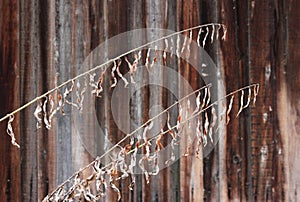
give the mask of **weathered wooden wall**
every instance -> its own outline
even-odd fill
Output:
[[[80,65],[88,54],[103,41],[122,32],[138,28],[152,27],[179,30],[207,22],[222,22],[229,28],[226,42],[217,42],[207,50],[224,74],[227,93],[250,83],[260,83],[261,87],[256,107],[243,112],[238,119],[233,119],[221,141],[210,155],[202,161],[189,158],[184,158],[162,171],[147,185],[143,177],[137,177],[138,186],[131,193],[126,186],[121,184],[123,201],[203,201],[229,201],[233,200],[274,201],[299,201],[300,165],[299,151],[300,137],[300,53],[298,49],[300,42],[299,26],[300,14],[300,2],[295,0],[250,0],[246,1],[212,0],[98,0],[85,1],[1,0],[0,5],[0,90],[2,98],[0,100],[0,117],[37,96],[79,73]],[[1,123],[0,128],[2,137],[0,141],[0,201],[39,201],[78,169],[92,160],[92,156],[84,149],[73,128],[72,114],[77,112],[72,110],[66,111],[66,116],[57,116],[52,130],[36,130],[36,123],[33,116],[34,105],[17,114],[13,123],[17,139],[21,144],[20,150],[10,145],[10,140],[6,133],[6,123]],[[171,96],[150,87],[149,92],[139,92],[132,100],[135,121],[140,124],[148,118],[147,105],[151,104],[168,105],[173,102]],[[113,123],[110,111],[110,93],[99,99],[98,110],[102,112],[99,119],[107,130],[106,135],[115,140],[122,135]],[[193,86],[197,86],[199,82],[190,66],[181,66],[178,70]],[[106,201],[116,201],[116,196],[112,193],[105,197]],[[237,113],[239,105],[234,105],[233,110]],[[163,95],[170,99],[160,99]],[[149,79],[162,79],[158,77]]]

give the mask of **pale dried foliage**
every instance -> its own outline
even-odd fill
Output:
[[[113,190],[121,199],[121,193],[116,184],[121,179],[130,178],[129,189],[133,190],[135,183],[135,169],[140,168],[148,184],[152,175],[157,175],[160,169],[159,164],[160,159],[159,152],[167,146],[161,143],[166,134],[170,137],[169,145],[171,149],[170,156],[164,163],[168,165],[176,160],[175,151],[176,147],[186,147],[184,156],[194,155],[200,159],[201,149],[210,142],[214,144],[213,133],[218,129],[217,122],[225,119],[227,125],[230,120],[230,115],[234,102],[239,103],[239,109],[236,116],[249,106],[251,101],[255,103],[259,88],[258,84],[250,85],[228,94],[220,100],[212,101],[211,94],[211,85],[210,84],[194,91],[190,94],[180,99],[156,116],[146,122],[137,129],[126,136],[104,154],[76,173],[46,197],[43,201],[96,201],[105,195],[109,189]],[[151,72],[161,57],[164,64],[174,56],[189,58],[191,54],[191,44],[194,39],[199,47],[205,47],[208,43],[220,38],[226,40],[226,27],[221,24],[208,24],[188,29],[162,38],[164,49],[159,51],[155,45],[153,50],[150,46],[143,46],[133,51],[128,51],[127,56],[115,58],[106,63],[84,73],[70,80],[51,90],[8,115],[0,120],[8,119],[7,132],[11,139],[11,143],[18,147],[12,127],[14,114],[32,104],[37,103],[34,113],[37,122],[35,127],[40,128],[44,125],[47,129],[51,129],[53,118],[59,111],[62,115],[66,114],[64,108],[68,105],[82,111],[84,106],[84,99],[87,92],[96,97],[101,96],[104,90],[103,85],[104,78],[108,76],[111,80],[110,88],[114,88],[120,80],[125,87],[136,84],[135,73],[139,64],[143,63],[148,71]],[[161,126],[160,133],[150,138],[149,133],[153,125],[153,120],[163,115],[167,117],[166,127]],[[224,107],[225,111],[218,120],[216,107],[222,100],[230,103]],[[122,74],[120,70],[121,65],[127,66],[129,73],[129,78]],[[111,154],[111,161],[104,166],[103,156]],[[177,107],[177,117],[170,116],[170,109]],[[187,144],[180,146],[180,142],[183,138],[188,139]],[[103,66],[107,67],[101,72],[95,72]],[[136,156],[141,149],[142,159]],[[185,39],[181,40],[179,34],[185,34]],[[185,133],[185,128],[189,128],[192,133]],[[175,124],[171,125],[171,118],[175,118]],[[191,103],[196,103],[195,109],[192,108]],[[129,140],[129,144],[124,145],[125,140]],[[196,31],[197,35],[193,36]]]
[[[77,172],[67,181],[56,189],[53,193],[46,197],[44,201],[75,201],[84,199],[88,201],[96,201],[105,195],[109,189],[113,190],[117,195],[120,200],[120,191],[115,183],[121,179],[130,178],[131,182],[128,187],[131,191],[135,184],[135,168],[140,169],[144,175],[146,182],[149,183],[151,175],[157,175],[160,169],[159,164],[159,151],[168,146],[160,142],[164,135],[169,135],[171,139],[170,143],[171,153],[168,160],[165,161],[165,164],[171,164],[175,159],[175,147],[186,146],[186,152],[183,156],[189,156],[194,154],[197,158],[200,158],[200,150],[205,147],[209,140],[212,144],[214,142],[212,134],[215,132],[218,120],[217,114],[215,106],[219,104],[221,100],[213,102],[208,102],[211,96],[204,96],[200,98],[194,95],[198,94],[208,95],[210,90],[210,84],[199,89],[179,100],[158,115],[167,114],[166,130],[163,126],[160,133],[150,138],[148,134],[152,127],[154,119],[150,119],[144,124],[132,133],[128,134],[125,139],[132,137],[129,144],[122,146],[121,141],[114,146],[119,150],[112,150],[114,156],[109,163],[105,167],[101,164],[103,156],[99,157],[85,168]],[[228,100],[229,104],[224,113],[220,118],[228,123],[228,118],[234,102],[239,103],[241,109],[245,109],[251,101],[255,103],[256,97],[254,91],[257,91],[258,84],[255,84],[245,87],[226,95],[223,99]],[[194,96],[195,98],[196,107],[192,114],[182,112],[182,106],[189,106],[192,100],[189,99]],[[178,111],[177,117],[175,117],[177,121],[175,125],[171,125],[170,120],[171,118],[169,112],[172,107],[177,107]],[[181,139],[189,136],[197,144],[189,144],[185,145],[179,144]],[[189,127],[192,122],[196,123],[196,127],[191,129],[193,132],[187,134],[183,132],[185,127]],[[241,96],[244,90],[248,91],[247,99]],[[142,153],[142,157],[138,160],[137,154],[140,149]],[[88,177],[83,177],[85,172],[90,173],[91,168],[92,170]],[[64,188],[67,183],[71,184],[69,189]],[[234,94],[238,99],[234,100]],[[191,136],[196,133],[195,137]],[[239,97],[237,95],[241,93]]]

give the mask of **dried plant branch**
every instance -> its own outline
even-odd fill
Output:
[[[122,179],[128,177],[128,172],[131,172],[131,175],[135,175],[132,173],[134,165],[136,167],[136,161],[135,157],[137,150],[143,147],[146,147],[146,152],[143,158],[139,161],[139,165],[145,175],[147,183],[149,180],[149,175],[153,175],[158,173],[159,168],[157,162],[157,153],[163,146],[160,141],[160,140],[164,134],[169,134],[173,137],[172,141],[176,139],[175,129],[184,124],[199,116],[201,113],[205,112],[205,119],[204,130],[205,131],[201,132],[199,118],[198,120],[197,129],[198,145],[197,147],[199,148],[201,140],[205,147],[206,141],[206,135],[211,133],[209,131],[215,126],[216,122],[216,113],[214,107],[216,105],[223,100],[231,97],[231,101],[235,94],[242,92],[246,89],[250,89],[250,91],[252,87],[257,94],[258,84],[253,84],[248,86],[241,88],[228,94],[222,98],[208,105],[196,112],[193,112],[192,115],[184,120],[177,121],[177,124],[173,126],[170,125],[170,121],[169,110],[176,105],[180,106],[180,103],[192,95],[197,93],[201,90],[206,89],[210,87],[210,85],[201,88],[182,98],[170,106],[165,110],[154,117],[150,119],[141,126],[126,136],[106,152],[88,165],[79,171],[75,173],[66,181],[62,184],[48,196],[44,199],[48,200],[52,198],[57,195],[57,190],[61,190],[67,182],[70,182],[73,178],[77,176],[85,170],[100,163],[101,159],[116,148],[118,147],[122,148],[118,158],[107,165],[98,170],[95,175],[99,174],[99,170],[107,170],[103,173],[105,173],[112,177],[111,173],[116,171],[111,170],[113,166],[123,165],[123,169],[121,169],[122,176],[115,179],[117,180]],[[167,130],[163,131],[159,134],[155,136],[148,139],[147,138],[146,134],[154,120],[164,113],[168,114],[167,126]],[[137,144],[132,150],[133,142],[123,148],[121,147],[121,143],[141,129],[144,129],[143,136],[143,144]],[[149,172],[145,169],[143,161],[153,161],[155,165],[155,169],[153,172]],[[155,140],[157,148],[153,156],[150,156],[150,150],[149,145]],[[109,185],[110,183],[110,187],[118,193],[118,198],[120,198],[120,193],[113,183],[112,183],[115,178],[110,178]],[[128,167],[124,165],[125,161],[125,156],[132,154],[131,163]],[[213,119],[211,123],[209,123],[207,115],[207,110],[212,107],[212,113]],[[175,158],[171,155],[171,159],[166,162],[167,164]],[[134,176],[130,187],[132,190],[132,185],[135,181]],[[253,100],[256,99],[256,94],[253,95]],[[227,112],[231,110],[231,108],[227,107]],[[205,104],[207,100],[203,99],[203,101]],[[121,159],[120,156],[121,152],[123,157]],[[178,120],[181,113],[179,111]],[[212,142],[212,137],[213,136],[209,135]],[[172,147],[176,144],[172,143],[171,145]],[[232,105],[232,100],[231,103],[229,106]],[[108,167],[110,170],[108,171]]]
[[[1,118],[0,121],[1,122],[36,102],[46,97],[41,110],[40,112],[39,103],[34,114],[37,120],[37,127],[41,127],[40,120],[40,113],[42,113],[44,123],[47,129],[51,129],[51,121],[54,115],[60,110],[64,115],[64,111],[63,107],[65,103],[77,108],[80,112],[82,110],[85,91],[87,86],[86,81],[84,86],[79,93],[80,84],[78,80],[76,88],[74,84],[79,78],[84,77],[87,79],[88,75],[90,80],[89,85],[94,89],[90,92],[99,97],[101,92],[103,91],[102,84],[104,77],[104,75],[110,64],[113,64],[111,75],[114,81],[111,87],[115,87],[117,83],[116,73],[124,82],[126,87],[129,83],[120,71],[120,67],[122,60],[119,58],[124,58],[130,70],[130,77],[131,83],[135,84],[134,76],[137,66],[142,56],[142,50],[153,44],[155,45],[154,56],[150,62],[150,53],[151,49],[149,47],[148,50],[145,65],[148,71],[152,69],[158,60],[159,52],[155,43],[160,41],[164,41],[166,45],[165,49],[163,52],[163,58],[166,62],[168,43],[168,39],[171,39],[171,45],[170,49],[171,53],[170,57],[172,57],[174,46],[173,36],[177,36],[177,41],[176,52],[179,57],[181,54],[186,53],[186,57],[190,57],[190,45],[193,39],[192,32],[196,29],[200,29],[198,35],[197,44],[200,46],[199,40],[202,32],[202,28],[206,28],[206,33],[202,45],[205,46],[205,42],[210,33],[212,42],[216,34],[216,39],[219,33],[214,30],[218,27],[218,31],[223,27],[223,35],[222,39],[225,39],[225,35],[227,31],[224,25],[216,23],[209,23],[211,24],[200,25],[177,32],[171,34],[152,41],[131,50],[105,62],[72,78],[41,95],[37,97],[10,113]],[[72,90],[76,89],[77,102],[69,101],[68,96],[74,91]],[[95,73],[92,73],[101,68],[105,68],[96,82],[94,81]],[[189,33],[189,37],[185,37],[182,47],[180,45],[180,40],[179,33]],[[54,108],[54,102],[51,93],[57,91],[58,100],[57,107]],[[58,90],[67,85],[71,83],[71,88],[65,88],[65,91],[62,96]],[[128,60],[127,55],[136,52],[138,53],[134,55],[134,60],[132,63]]]
[[[37,97],[33,99],[27,103],[1,118],[0,117],[0,122],[4,121],[4,120],[9,118],[10,116],[15,114],[33,104],[37,101],[45,97],[66,85],[70,83],[75,82],[73,81],[82,77],[90,74],[95,71],[116,61],[120,58],[124,57],[129,54],[140,50],[141,49],[145,48],[160,41],[164,41],[164,40],[180,34],[183,33],[200,28],[211,26],[220,26],[224,29],[224,33],[222,38],[225,39],[226,35],[227,29],[223,24],[215,23],[207,23],[209,24],[200,25],[179,31],[171,34],[152,41],[140,46],[120,55],[101,64],[97,66],[93,67],[93,68],[78,75],[64,82],[52,89]],[[179,54],[179,49],[178,52]]]

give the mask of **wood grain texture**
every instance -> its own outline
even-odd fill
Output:
[[[300,91],[299,18],[300,2],[295,0],[280,1],[262,0],[233,1],[227,0],[175,0],[130,0],[52,1],[30,0],[32,1],[3,0],[0,4],[0,92],[2,96],[0,100],[0,113],[1,117],[57,85],[81,73],[84,60],[97,46],[106,40],[123,32],[138,28],[165,28],[173,30],[179,30],[208,22],[222,22],[228,27],[227,41],[209,44],[206,49],[223,76],[227,93],[251,83],[260,83],[260,90],[256,105],[242,112],[238,118],[234,118],[239,109],[239,102],[235,102],[231,114],[231,121],[224,132],[225,135],[207,157],[201,160],[185,157],[163,170],[147,184],[143,175],[137,176],[134,192],[127,189],[130,180],[122,180],[117,185],[122,193],[122,201],[299,201],[299,177]],[[33,115],[35,104],[16,114],[13,126],[17,141],[22,145],[20,150],[10,145],[10,137],[5,133],[7,121],[0,124],[2,137],[0,143],[0,197],[2,201],[39,201],[48,193],[95,157],[83,143],[89,144],[95,154],[103,154],[111,142],[115,143],[125,135],[117,126],[112,115],[112,107],[117,111],[118,119],[122,119],[122,97],[118,97],[118,106],[111,106],[112,91],[110,87],[112,80],[106,76],[103,85],[106,89],[102,97],[89,101],[90,108],[83,113],[82,123],[76,122],[75,116],[79,111],[66,107],[65,116],[58,115],[54,118],[52,130],[36,129],[36,121]],[[148,119],[151,106],[167,106],[176,101],[171,93],[156,87],[151,87],[137,91],[131,99],[130,111],[132,119],[129,126],[132,130],[136,124],[140,125]],[[185,62],[172,59],[168,64],[187,80],[195,90],[202,83],[194,68]],[[139,74],[140,79],[161,82],[166,76],[160,69],[156,69],[155,75],[150,77],[143,71]],[[174,91],[183,92],[177,77],[168,77],[168,82],[173,84]],[[96,127],[90,127],[89,123],[97,123],[102,127],[104,136],[96,136]],[[117,201],[116,192],[110,191],[102,201]],[[124,63],[121,67],[121,73],[126,73],[128,69]],[[92,136],[84,136],[77,131],[91,132]],[[92,109],[98,113],[95,117],[91,117]],[[93,58],[92,62],[96,62],[99,58]],[[148,38],[156,38],[150,34]],[[105,54],[98,57],[106,58]],[[106,164],[111,158],[107,157]]]
[[[2,97],[0,100],[0,113],[3,117],[7,111],[11,111],[19,105],[20,98],[19,93],[19,57],[18,40],[19,42],[19,32],[18,28],[19,24],[19,8],[18,1],[0,1],[0,34],[0,85],[1,83],[0,92]],[[20,164],[20,150],[10,145],[10,138],[6,133],[6,122],[2,122],[0,125],[1,134],[0,147],[0,177],[1,175],[0,184],[1,185],[0,192],[0,198],[4,201],[21,201],[21,189],[20,182],[21,184],[20,173],[21,169]],[[15,115],[14,120],[13,127],[17,141],[20,145],[20,115]]]

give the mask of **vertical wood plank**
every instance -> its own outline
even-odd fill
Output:
[[[0,117],[4,116],[8,112],[12,111],[19,106],[19,83],[18,79],[20,75],[19,72],[19,51],[18,47],[19,39],[19,5],[18,1],[5,1],[0,2],[0,44],[0,82],[1,86],[0,91],[2,98],[0,101]],[[1,135],[0,142],[0,177],[1,175],[0,184],[1,185],[0,192],[0,198],[4,201],[21,201],[20,172],[20,150],[16,147],[10,144],[10,138],[6,133],[7,121],[5,121],[0,124]],[[12,124],[16,139],[16,140],[21,145],[20,134],[20,128],[19,115],[15,115],[14,120]]]
[[[300,82],[299,75],[300,71],[299,64],[299,53],[297,46],[300,40],[299,33],[298,35],[299,30],[296,25],[300,16],[298,11],[300,4],[298,1],[288,1],[283,3],[283,15],[281,19],[283,20],[283,38],[286,43],[283,47],[281,60],[278,65],[280,69],[279,77],[280,79],[278,102],[278,111],[279,115],[278,118],[280,130],[280,135],[283,140],[283,154],[284,162],[285,184],[285,192],[284,199],[290,201],[296,201],[300,200],[299,194],[299,175],[296,174],[299,173],[299,149],[298,149],[300,129],[299,128],[300,118],[299,114],[300,110],[299,97]],[[279,6],[280,2],[278,2]]]
[[[259,2],[261,1],[256,1],[251,4],[250,21],[250,58],[251,69],[250,73],[251,77],[251,82],[260,82],[260,94],[255,108],[253,108],[252,115],[252,122],[254,127],[252,131],[252,147],[253,159],[252,170],[254,178],[253,187],[254,199],[260,201],[273,200],[272,181],[272,167],[274,146],[275,131],[272,125],[276,119],[273,109],[277,108],[274,102],[276,87],[276,69],[274,65],[274,29],[274,16],[272,10],[274,9],[274,5],[271,1]]]

